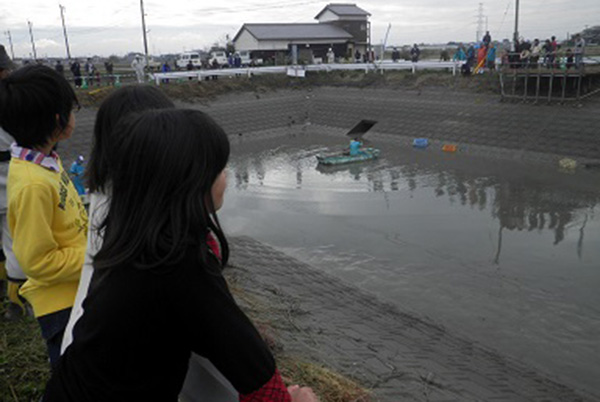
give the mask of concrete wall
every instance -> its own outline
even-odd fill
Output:
[[[237,51],[250,51],[255,50],[258,46],[258,42],[255,37],[250,34],[245,28],[243,31],[234,43],[234,45]]]
[[[329,10],[326,10],[318,19],[319,22],[326,22],[337,21],[341,19],[341,17],[334,13]],[[364,16],[344,16],[343,19],[347,21],[359,21],[361,20],[366,21],[366,17]]]
[[[541,107],[531,104],[499,103],[500,96],[492,94],[478,94],[439,89],[426,89],[419,91],[403,90],[336,88],[317,88],[310,91],[300,90],[280,92],[262,95],[259,99],[250,94],[224,97],[213,103],[209,109],[204,109],[223,125],[229,133],[256,131],[310,122],[314,125],[328,126],[348,130],[361,119],[370,119],[379,121],[372,131],[392,136],[405,137],[408,141],[414,138],[426,137],[432,140],[506,149],[572,156],[578,158],[598,159],[600,154],[600,138],[597,134],[597,129],[600,125],[600,115],[597,111],[600,104],[600,100],[592,101],[580,108],[562,107]],[[480,124],[486,121],[485,128]]]
[[[330,24],[337,26],[343,29],[349,33],[353,36],[353,40],[357,43],[366,43],[368,38],[368,23],[365,18],[361,21],[342,20],[330,22]]]

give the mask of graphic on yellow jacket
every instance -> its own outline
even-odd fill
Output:
[[[7,188],[8,198],[8,225],[13,238],[13,251],[28,279],[19,293],[32,305],[36,318],[73,306],[85,253],[88,220],[86,211],[73,185],[58,158],[58,172],[28,161],[12,157],[10,164]]]

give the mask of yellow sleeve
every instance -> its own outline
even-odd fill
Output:
[[[60,247],[53,234],[52,225],[55,203],[50,189],[43,185],[37,184],[32,184],[23,188],[12,204],[10,214],[12,218],[9,222],[13,239],[13,251],[27,277],[41,285],[46,284],[53,284],[61,282],[78,281],[84,260],[85,247]]]

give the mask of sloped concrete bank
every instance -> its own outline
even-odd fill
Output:
[[[373,391],[375,400],[391,401],[595,401],[596,397],[578,392],[517,361],[505,357],[476,343],[456,336],[443,328],[380,301],[375,296],[343,282],[248,237],[232,238],[232,265],[228,270],[229,277],[263,305],[268,314],[265,318],[276,331],[276,337],[288,354],[307,360],[319,362],[355,379]]]

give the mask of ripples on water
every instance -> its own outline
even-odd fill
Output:
[[[600,296],[600,221],[597,210],[600,194],[599,175],[567,175],[548,168],[537,168],[511,162],[488,162],[459,155],[441,155],[386,145],[379,160],[336,167],[317,166],[315,154],[328,150],[332,144],[315,145],[311,142],[295,145],[292,140],[289,145],[237,152],[230,163],[229,186],[222,217],[230,234],[248,235],[273,245],[291,255],[353,283],[404,309],[437,322],[478,341],[543,369],[571,384],[600,392],[596,380],[600,375],[597,358],[600,354]]]

